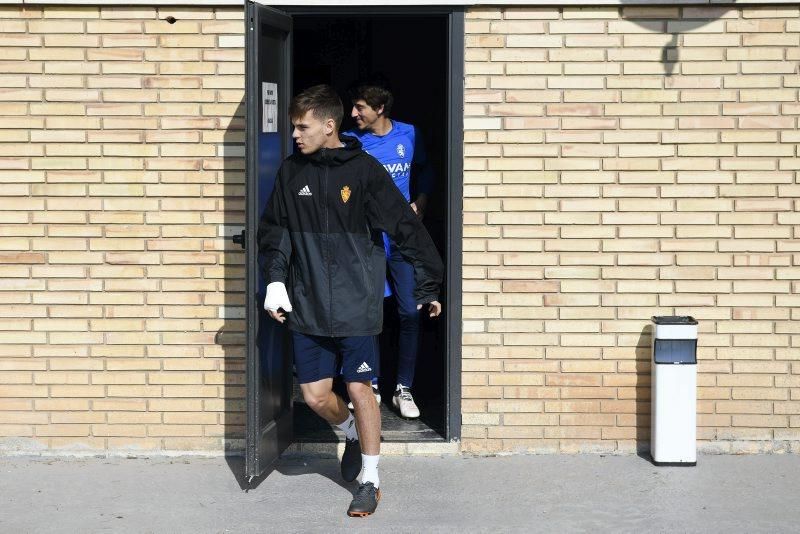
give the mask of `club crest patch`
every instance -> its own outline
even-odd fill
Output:
[[[344,186],[341,191],[341,196],[343,203],[347,203],[350,197],[351,193],[349,186]]]

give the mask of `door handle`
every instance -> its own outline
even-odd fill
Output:
[[[246,232],[247,231],[243,230],[239,233],[241,234],[233,234],[231,238],[234,244],[239,244],[243,250],[246,248]]]

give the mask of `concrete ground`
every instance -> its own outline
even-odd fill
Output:
[[[241,462],[238,458],[169,458],[135,459],[113,458],[68,459],[17,457],[0,457],[0,533],[113,533],[332,532],[377,530],[391,532],[682,532],[797,532],[800,528],[800,455],[700,456],[696,467],[656,467],[639,456],[546,456],[466,457],[386,457],[381,460],[382,500],[375,515],[362,519],[349,519],[345,513],[355,485],[341,482],[337,460],[295,456],[280,459],[275,470],[248,492],[242,489]]]

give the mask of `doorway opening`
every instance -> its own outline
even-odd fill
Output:
[[[293,12],[291,76],[292,93],[296,94],[308,87],[323,83],[333,86],[341,97],[345,110],[342,132],[356,127],[350,116],[351,104],[349,90],[353,83],[379,73],[388,80],[394,97],[391,118],[416,126],[421,136],[436,179],[423,221],[445,263],[446,278],[452,272],[448,265],[448,233],[451,205],[448,194],[450,163],[451,108],[448,104],[450,76],[449,16],[445,13],[402,15],[396,13],[313,13]],[[452,387],[450,347],[447,342],[451,329],[446,312],[436,321],[423,316],[413,393],[422,415],[417,419],[403,419],[392,406],[396,375],[398,340],[398,321],[394,296],[385,299],[384,330],[380,337],[382,440],[388,442],[440,441],[453,436],[450,412],[455,409],[460,423],[460,403],[452,403]],[[296,382],[293,389],[293,423],[295,440],[302,442],[341,441],[333,429],[305,405]],[[345,385],[336,379],[334,389],[346,399]],[[443,301],[454,296],[442,294]]]

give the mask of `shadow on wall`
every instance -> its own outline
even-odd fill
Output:
[[[651,339],[653,332],[653,325],[649,322],[643,328],[637,343],[636,350],[635,370],[636,374],[635,395],[635,427],[636,435],[635,439],[637,455],[642,458],[650,460],[651,385]]]
[[[222,186],[223,209],[218,214],[220,231],[216,241],[222,248],[222,279],[218,281],[221,285],[215,296],[222,301],[217,302],[223,322],[216,335],[216,343],[224,355],[220,362],[223,367],[224,382],[220,410],[224,449],[229,467],[242,488],[247,487],[244,475],[245,416],[245,252],[240,245],[233,242],[231,237],[245,229],[245,162],[244,153],[245,131],[245,103],[242,99],[225,130],[222,147],[223,151],[221,175],[216,182]]]
[[[667,18],[662,14],[653,14],[653,6],[641,6],[641,10],[627,16],[623,13],[623,19],[635,24],[650,34],[653,40],[662,39],[667,39],[663,46],[661,54],[661,61],[664,66],[664,75],[671,77],[680,58],[679,46],[684,44],[681,37],[684,33],[691,32],[713,23],[725,13],[730,8],[726,7],[686,6],[677,8],[681,15],[673,19]],[[631,0],[623,0],[621,5],[632,4],[642,4]]]
[[[665,76],[671,77],[680,59],[679,45],[685,46],[685,41],[681,37],[685,34],[712,24],[722,17],[731,8],[724,6],[683,6],[677,9],[680,16],[665,20],[665,16],[652,14],[654,9],[649,6],[641,6],[641,10],[627,16],[623,15],[623,19],[635,24],[650,34],[654,40],[660,38],[669,38],[662,47],[661,57]],[[635,441],[638,456],[650,461],[651,415],[651,337],[653,333],[653,325],[649,321],[642,329],[636,348],[635,370],[636,374],[635,393]],[[628,4],[629,0],[623,0],[622,5]]]

